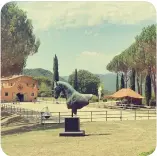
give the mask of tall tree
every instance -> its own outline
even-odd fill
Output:
[[[75,69],[74,84],[74,89],[77,90],[78,90],[78,80],[77,73],[77,69]]]
[[[135,91],[135,70],[136,69],[132,68],[132,71],[130,79],[130,88]]]
[[[100,79],[94,74],[93,74],[90,72],[86,70],[80,70],[77,72],[78,84],[78,92],[87,94],[91,94],[98,95],[98,89],[97,89],[100,84]],[[68,81],[72,86],[74,82],[75,73],[74,71],[69,77]]]
[[[10,2],[6,4],[2,7],[1,14],[1,44],[2,42],[1,49],[1,75],[4,76],[9,76],[22,73],[23,69],[26,65],[26,61],[29,55],[32,55],[37,52],[40,45],[40,43],[39,39],[36,39],[35,35],[33,32],[33,28],[31,20],[27,18],[27,17],[26,13],[17,6],[16,2]]]
[[[148,66],[149,67],[151,68],[151,72],[150,74],[152,82],[155,95],[156,97],[156,25],[154,24],[149,26],[148,26],[144,28],[143,29],[140,35],[136,36],[136,41],[140,49],[141,48],[142,48],[146,55],[146,59],[147,67],[145,68],[146,70]]]
[[[121,79],[121,89],[124,88],[125,88],[124,76],[122,72]]]
[[[59,81],[59,77],[58,66],[58,59],[56,55],[56,53],[53,61],[53,81]]]
[[[150,73],[149,71],[146,77],[145,84],[145,94],[146,100],[146,104],[149,105],[149,102],[151,98],[151,78]]]
[[[116,91],[120,90],[119,89],[119,79],[118,74],[117,72],[116,83]]]

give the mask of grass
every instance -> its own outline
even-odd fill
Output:
[[[33,155],[42,156],[77,156],[81,155],[92,156],[137,156],[145,150],[148,151],[151,149],[155,148],[156,143],[155,136],[155,120],[144,120],[140,121],[123,121],[97,122],[93,122],[81,123],[80,128],[85,131],[87,135],[84,137],[59,137],[59,133],[64,131],[64,124],[55,124],[48,126],[44,127],[40,125],[36,125],[20,123],[19,122],[12,124],[8,125],[8,127],[2,127],[2,148],[5,153],[10,156],[18,156],[16,155],[25,156],[35,156]]]
[[[154,152],[155,150],[156,149],[152,149],[152,150],[148,152],[144,152],[139,155],[140,156],[148,156]]]

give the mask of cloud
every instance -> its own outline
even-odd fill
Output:
[[[85,51],[84,50],[81,54],[81,55],[89,57],[87,56],[98,56],[102,54],[98,52]]]
[[[67,28],[72,27],[76,28],[81,27],[88,26],[86,27],[95,26],[101,24],[105,22],[116,24],[137,24],[143,21],[148,20],[155,20],[156,15],[156,11],[154,6],[151,4],[147,2],[18,2],[19,7],[24,10],[28,12],[28,17],[32,19],[34,27],[37,29],[47,30],[48,28],[53,27],[59,29]]]
[[[78,69],[84,69],[90,71],[92,71],[94,73],[103,73],[107,72],[106,67],[106,66],[114,56],[114,54],[100,52],[92,51],[84,51],[82,52],[81,52],[79,56],[76,59],[75,63],[75,67]]]

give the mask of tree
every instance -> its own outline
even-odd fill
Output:
[[[51,87],[52,83],[50,79],[45,77],[34,77],[34,80],[35,78],[38,82],[39,87],[39,91],[38,95],[40,96],[44,96],[48,97],[52,96],[51,93]]]
[[[58,66],[58,59],[56,55],[56,53],[54,58],[53,65],[53,81],[59,81],[59,77]]]
[[[77,73],[77,69],[75,69],[74,84],[74,89],[77,90],[78,90],[78,82]]]
[[[29,55],[33,55],[37,52],[40,45],[40,40],[36,38],[33,32],[33,28],[31,20],[27,18],[27,16],[25,12],[19,8],[15,2],[11,2],[4,5],[1,11],[1,44],[2,42],[1,51],[1,75],[4,76],[9,76],[22,73],[23,69],[26,65],[26,61]]]
[[[146,57],[147,67],[145,68],[146,70],[148,66],[149,67],[151,68],[151,72],[150,74],[152,82],[155,95],[156,98],[156,25],[154,24],[149,26],[148,26],[144,28],[143,29],[140,35],[136,36],[136,41],[138,45],[139,48],[143,49],[144,53],[145,51]]]
[[[137,36],[136,37],[136,42],[138,43],[139,47],[143,47],[145,51],[149,53],[153,53],[155,56],[156,52],[156,25],[154,24],[151,25],[143,28],[141,34]]]
[[[125,88],[124,77],[122,72],[121,79],[121,89],[124,88]]]
[[[117,72],[116,84],[116,91],[120,90],[119,89],[119,81],[118,74]]]
[[[78,84],[78,92],[88,94],[93,94],[98,95],[98,87],[100,83],[100,79],[95,75],[89,72],[89,71],[84,70],[80,70],[77,72]],[[73,72],[69,77],[68,82],[72,85],[73,85],[75,72]]]
[[[145,86],[145,94],[146,100],[146,104],[149,105],[149,102],[151,98],[151,80],[150,73],[148,73],[147,77],[146,75]]]
[[[130,79],[130,88],[135,91],[135,70],[136,69],[132,68],[132,71]]]
[[[51,95],[51,88],[48,86],[47,85],[45,82],[41,82],[41,84],[39,86],[39,96],[41,96],[50,97]]]

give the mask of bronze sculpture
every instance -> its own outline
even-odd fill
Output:
[[[54,83],[54,96],[56,100],[59,96],[61,92],[65,95],[67,102],[66,101],[67,107],[68,109],[72,109],[72,116],[73,118],[73,114],[77,115],[77,109],[80,109],[89,104],[89,100],[91,99],[93,95],[91,94],[82,94],[78,92],[69,84],[65,82],[59,81],[55,82]]]

